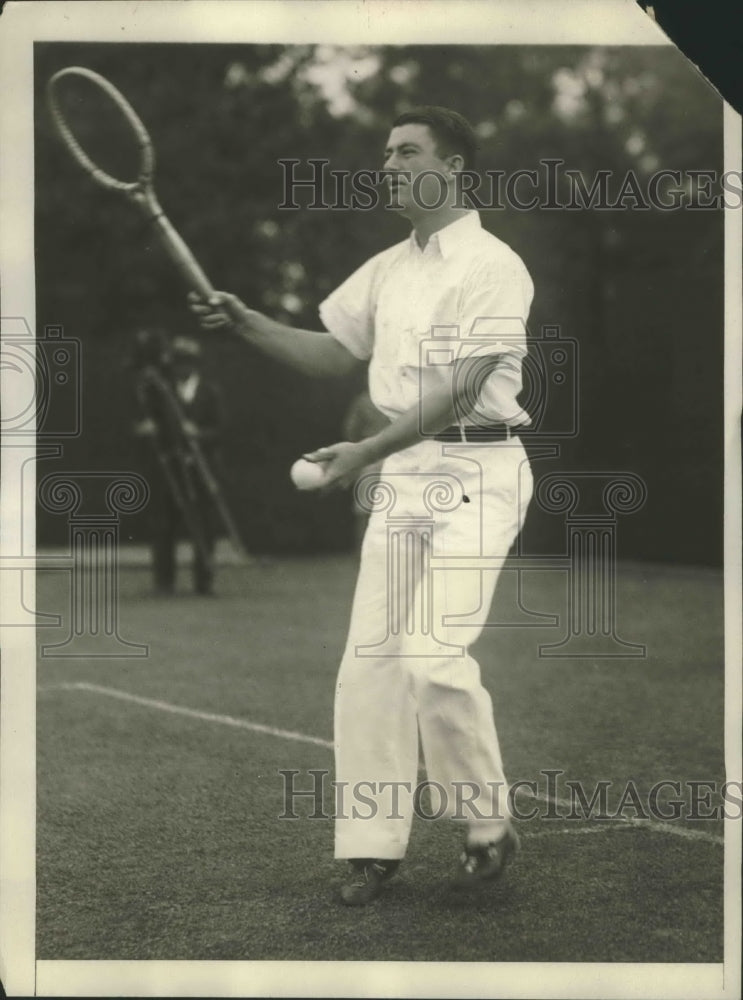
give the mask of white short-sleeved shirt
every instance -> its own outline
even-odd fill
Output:
[[[440,386],[447,375],[447,365],[460,358],[486,354],[500,356],[497,370],[508,377],[485,380],[477,405],[478,423],[504,421],[513,425],[528,423],[529,417],[514,400],[521,388],[520,367],[526,351],[526,322],[533,296],[533,283],[520,257],[504,242],[482,229],[478,214],[474,210],[431,236],[422,252],[412,232],[410,238],[371,258],[320,304],[320,316],[327,330],[357,358],[369,361],[369,390],[375,406],[391,419],[418,404],[420,396]]]

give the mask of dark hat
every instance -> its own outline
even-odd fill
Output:
[[[161,364],[168,351],[168,336],[162,329],[155,327],[144,327],[138,329],[134,332],[132,351],[129,361],[129,366],[136,369]]]

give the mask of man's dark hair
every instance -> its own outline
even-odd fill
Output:
[[[447,108],[436,106],[423,106],[401,113],[393,123],[393,127],[409,124],[422,124],[428,126],[436,141],[436,148],[440,156],[448,156],[459,154],[463,157],[463,169],[468,170],[474,169],[477,147],[477,141],[471,125],[461,114]]]

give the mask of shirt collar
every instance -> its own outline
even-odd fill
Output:
[[[430,247],[432,251],[438,250],[442,257],[447,258],[459,247],[471,239],[475,232],[481,230],[481,222],[477,211],[472,210],[432,235],[426,245],[426,251]],[[410,234],[411,248],[420,253],[425,251],[421,251],[415,236],[415,231]]]

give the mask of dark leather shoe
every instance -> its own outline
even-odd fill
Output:
[[[371,902],[379,896],[383,886],[396,872],[400,864],[399,860],[383,859],[351,859],[351,871],[347,880],[341,889],[341,899],[344,904],[350,906],[363,906]]]
[[[507,864],[520,849],[520,840],[510,824],[505,833],[499,840],[483,845],[466,845],[460,858],[454,878],[455,886],[465,888],[486,881],[498,878]]]

